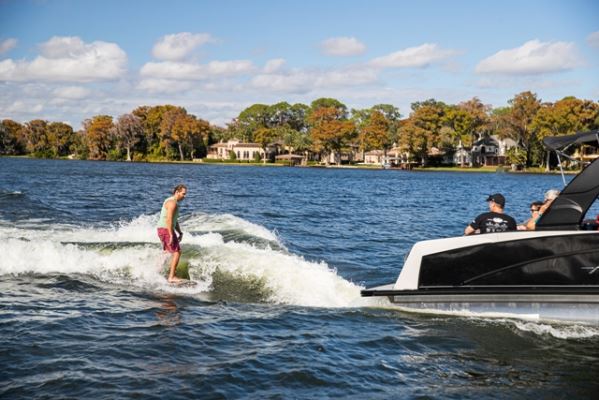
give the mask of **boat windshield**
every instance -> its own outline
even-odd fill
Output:
[[[599,210],[597,199],[599,195],[599,158],[595,158],[590,164],[586,165],[578,175],[572,179],[561,192],[557,199],[553,202],[548,211],[542,215],[536,226],[537,230],[570,230],[587,229],[588,221],[595,220]],[[565,152],[571,145],[585,145],[599,146],[599,130],[594,131],[577,133],[578,134],[544,138],[544,144],[550,150],[555,151],[558,157],[559,166],[563,177],[563,170],[561,161],[564,157],[573,160]]]

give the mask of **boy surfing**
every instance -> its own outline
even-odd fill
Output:
[[[179,283],[185,281],[175,276],[175,272],[180,258],[181,250],[179,244],[183,235],[178,222],[179,212],[178,202],[182,201],[185,197],[187,193],[187,189],[185,185],[181,184],[175,187],[173,191],[173,196],[167,198],[163,203],[157,228],[158,235],[163,245],[163,250],[173,255],[170,266],[168,277],[167,279],[169,283]],[[175,231],[179,234],[178,238]]]

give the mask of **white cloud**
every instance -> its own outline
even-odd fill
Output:
[[[148,62],[141,68],[140,75],[146,78],[181,80],[201,80],[217,76],[226,76],[247,74],[254,69],[252,62],[247,60],[233,60],[229,61],[213,61],[205,64],[165,61],[163,62]]]
[[[61,87],[54,90],[53,94],[57,97],[62,98],[60,99],[77,100],[84,99],[90,95],[90,90],[86,88],[78,86],[67,86],[65,87]]]
[[[141,80],[137,87],[139,89],[151,93],[178,93],[186,91],[193,87],[193,83],[188,81],[178,81],[170,79],[154,79],[150,78]]]
[[[9,51],[17,45],[17,39],[13,38],[9,38],[0,42],[0,54],[2,54]]]
[[[6,112],[13,113],[33,114],[41,112],[45,108],[40,104],[34,104],[29,102],[25,102],[20,100],[17,100],[11,104],[6,108]]]
[[[375,67],[384,68],[410,68],[408,67],[421,68],[426,67],[433,63],[449,58],[458,54],[456,50],[442,49],[436,44],[425,43],[425,44],[415,47],[408,48],[371,60],[369,64]]]
[[[273,73],[279,70],[285,65],[286,61],[283,59],[272,59],[268,61],[267,62],[263,70],[264,73]]]
[[[207,64],[207,70],[210,75],[232,75],[245,74],[251,72],[254,68],[252,62],[247,60],[233,60],[231,61],[212,61]]]
[[[377,75],[375,70],[368,68],[347,68],[343,69],[325,71],[315,70],[293,70],[286,73],[262,74],[256,76],[251,80],[250,85],[254,88],[276,92],[297,93],[307,93],[317,89],[357,86],[373,83],[377,81]]]
[[[0,62],[0,80],[9,81],[31,81],[35,80],[46,81],[87,82],[119,79],[126,71],[127,55],[117,44],[98,41],[87,44],[77,37],[53,37],[47,42],[40,45],[41,54],[32,61],[19,60],[15,61],[8,59]]]
[[[321,43],[321,48],[324,54],[332,56],[351,56],[363,54],[366,50],[366,46],[360,41],[353,37],[336,37],[334,38],[330,38],[326,40]]]
[[[589,45],[590,46],[594,48],[599,48],[599,31],[597,31],[592,33],[587,36],[587,42]]]
[[[157,58],[161,60],[176,61],[184,59],[196,48],[207,43],[214,42],[214,38],[208,33],[193,34],[188,32],[181,32],[183,33],[172,34],[163,36],[154,46],[151,53]]]
[[[525,43],[521,46],[513,49],[502,50],[483,60],[477,65],[475,71],[478,73],[486,73],[516,75],[521,75],[556,72],[570,70],[575,68],[584,64],[578,52],[574,43],[562,42],[541,42],[538,40],[532,40]]]

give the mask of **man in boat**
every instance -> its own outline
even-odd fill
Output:
[[[498,193],[488,196],[487,200],[489,207],[489,212],[481,214],[474,219],[465,229],[464,234],[469,235],[477,233],[496,233],[510,231],[515,231],[517,227],[516,221],[510,216],[504,213],[505,201],[505,197],[501,194]]]
[[[187,193],[187,189],[185,185],[180,184],[175,187],[173,191],[173,196],[167,198],[163,203],[157,228],[158,235],[162,243],[164,251],[172,254],[172,258],[167,281],[173,283],[181,282],[181,279],[175,277],[175,273],[180,257],[181,250],[179,244],[183,235],[178,222],[179,212],[178,202],[182,201],[185,197]],[[179,234],[178,238],[175,232],[175,230]]]

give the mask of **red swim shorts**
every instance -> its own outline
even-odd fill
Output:
[[[157,232],[163,246],[163,250],[164,250],[170,253],[180,252],[181,251],[178,238],[175,232],[173,230],[173,236],[174,236],[172,245],[171,247],[170,241],[170,237],[168,229],[164,228],[157,228]]]

